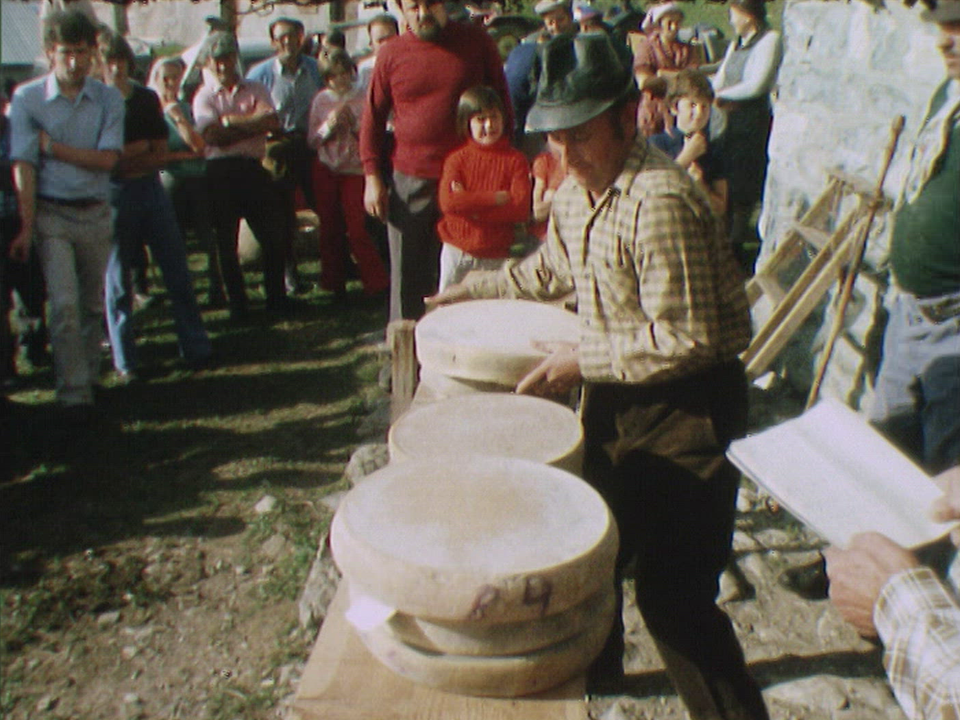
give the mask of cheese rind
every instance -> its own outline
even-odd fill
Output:
[[[387,629],[396,640],[428,652],[459,655],[494,656],[514,655],[533,652],[555,645],[582,633],[596,622],[611,622],[616,606],[616,598],[612,584],[572,608],[540,619],[491,625],[466,622],[452,623],[432,622],[401,613],[394,613],[387,622]]]
[[[542,344],[579,342],[579,321],[576,315],[552,305],[521,300],[477,300],[442,307],[424,316],[416,325],[415,334],[417,357],[421,365],[431,371],[457,378],[514,386],[548,355]]]
[[[583,433],[579,417],[567,407],[541,398],[504,393],[481,393],[443,400],[413,408],[396,421],[389,431],[388,440],[391,462],[428,458],[440,454],[456,454],[463,453],[520,458],[549,464],[580,476],[582,469]]]
[[[358,590],[401,612],[428,620],[463,621],[492,624],[541,618],[572,607],[612,582],[618,543],[616,525],[603,499],[592,487],[570,473],[535,462],[508,458],[453,455],[388,465],[374,473],[344,496],[331,526],[331,546],[337,566]]]
[[[585,670],[601,651],[611,628],[613,618],[612,613],[604,617],[599,617],[581,633],[558,643],[531,653],[503,656],[472,656],[427,652],[396,639],[385,625],[360,633],[361,639],[373,655],[393,671],[415,682],[449,692],[471,695],[501,697],[516,697],[539,692],[560,685]]]

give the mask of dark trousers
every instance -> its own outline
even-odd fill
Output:
[[[719,578],[730,556],[739,475],[723,455],[728,443],[746,430],[747,386],[742,364],[737,361],[682,379],[648,385],[586,384],[583,405],[586,477],[606,497],[620,528],[621,548],[617,566],[617,591],[620,596],[626,566],[634,560],[637,605],[667,667],[668,674],[693,720],[720,718],[764,720],[768,717],[759,688],[747,671],[743,653],[729,618],[716,606]],[[611,637],[591,676],[601,679],[604,672],[622,673],[623,627],[619,613]]]
[[[299,281],[295,243],[298,226],[296,211],[296,190],[300,190],[306,204],[315,211],[315,193],[312,181],[312,169],[315,152],[307,146],[305,134],[297,132],[287,132],[271,138],[267,144],[267,153],[264,165],[274,181],[284,209],[284,225],[282,231],[283,240],[282,249],[284,270],[288,283],[295,284]]]
[[[394,170],[389,204],[388,233],[391,279],[389,319],[419,319],[425,312],[423,298],[435,293],[438,289],[440,244],[436,231],[436,225],[440,216],[438,198],[438,180],[413,177]]]
[[[260,246],[265,288],[268,306],[280,306],[285,298],[283,275],[283,229],[285,225],[284,208],[272,178],[257,160],[244,157],[210,159],[207,164],[208,191],[221,268],[230,305],[233,310],[245,310],[247,305],[243,276],[237,254],[237,237],[240,218],[246,219]]]

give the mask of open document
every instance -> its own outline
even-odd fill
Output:
[[[749,478],[766,490],[795,516],[834,545],[845,546],[853,535],[867,531],[878,531],[906,548],[925,544],[946,534],[953,525],[936,523],[929,519],[930,505],[942,494],[929,476],[879,433],[861,416],[838,401],[825,399],[800,416],[731,444],[727,456]]]

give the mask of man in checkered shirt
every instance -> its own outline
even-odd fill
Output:
[[[536,253],[498,273],[471,277],[427,301],[434,304],[491,296],[552,300],[575,292],[580,322],[580,344],[556,350],[517,386],[517,391],[545,395],[563,393],[583,378],[582,418],[585,438],[585,477],[605,496],[617,520],[621,542],[616,589],[619,594],[626,565],[634,559],[637,602],[676,689],[693,720],[761,720],[769,718],[759,688],[746,669],[743,653],[728,617],[717,607],[718,578],[729,558],[739,475],[723,456],[728,443],[745,430],[747,389],[743,366],[737,358],[750,339],[749,312],[741,274],[708,203],[685,172],[659,151],[648,149],[635,124],[638,96],[629,51],[605,33],[555,37],[540,47],[537,99],[527,118],[527,131],[545,132],[569,175],[554,197],[546,241]],[[623,692],[623,624],[619,614],[606,648],[591,670],[588,692]]]
[[[932,568],[922,565],[918,556],[877,533],[865,533],[854,537],[846,549],[829,548],[824,551],[830,583],[830,598],[836,608],[864,637],[879,638],[884,644],[884,665],[896,698],[910,720],[952,720],[960,717],[960,560],[955,554],[944,580]],[[960,520],[960,469],[960,465],[935,478],[946,492],[932,510],[933,518],[940,521]],[[960,541],[960,532],[954,530],[953,541]]]

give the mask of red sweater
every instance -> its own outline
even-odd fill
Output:
[[[515,239],[514,225],[529,219],[531,204],[531,186],[529,166],[524,155],[510,146],[508,138],[504,137],[493,146],[482,146],[471,140],[448,156],[444,163],[439,186],[439,204],[443,216],[437,226],[439,238],[476,258],[506,258]],[[508,191],[511,197],[506,204],[497,206],[495,202],[496,191]],[[464,189],[458,192],[451,190],[454,182],[459,183]]]
[[[425,41],[408,31],[383,46],[378,55],[371,78],[360,129],[360,152],[365,174],[376,174],[383,165],[381,155],[385,150],[386,123],[390,111],[394,111],[395,148],[392,160],[394,168],[407,175],[422,178],[439,178],[444,158],[461,143],[456,131],[456,109],[461,92],[475,85],[487,85],[498,91],[507,109],[503,127],[513,127],[509,95],[500,57],[494,42],[484,28],[450,21],[441,31],[435,42]]]

